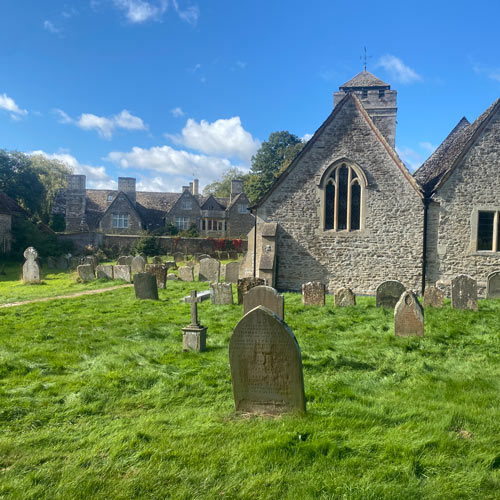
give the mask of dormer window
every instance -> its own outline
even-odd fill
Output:
[[[108,194],[107,197],[107,202],[112,202],[113,200],[113,196],[112,194]]]

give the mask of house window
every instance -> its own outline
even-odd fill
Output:
[[[202,230],[205,231],[206,229],[206,223],[205,219],[202,219]]]
[[[365,183],[364,176],[352,166],[345,163],[344,163],[330,171],[323,183],[324,209],[324,229],[338,231],[356,231],[361,229],[362,221],[362,200]]]
[[[187,217],[182,217],[176,216],[175,219],[175,224],[179,230],[187,230],[189,227],[189,218]]]
[[[247,204],[238,204],[238,213],[241,214],[248,214]]]
[[[218,231],[222,231],[223,226],[223,222],[221,221],[219,221],[218,224]]]
[[[498,251],[500,247],[499,236],[500,233],[499,228],[499,223],[500,219],[499,215],[499,211],[478,211],[477,251]]]
[[[127,228],[129,227],[128,222],[128,214],[112,214],[112,227],[115,228]]]
[[[111,194],[110,193],[107,197],[107,201],[110,202],[114,201],[113,200],[113,195]]]
[[[182,202],[182,209],[185,210],[191,210],[192,208],[192,203],[191,199],[183,199]]]

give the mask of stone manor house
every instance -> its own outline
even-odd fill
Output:
[[[80,232],[97,231],[109,234],[140,234],[145,230],[155,230],[170,224],[175,225],[180,231],[189,229],[193,225],[197,228],[202,236],[244,238],[254,224],[254,219],[248,210],[249,201],[243,190],[243,181],[232,181],[230,197],[224,198],[210,196],[206,197],[199,194],[199,182],[197,178],[188,186],[184,186],[181,193],[146,192],[136,191],[136,178],[118,177],[118,190],[86,189],[86,175],[69,175],[67,188],[59,191],[54,202],[53,213],[63,215],[66,223],[66,232]]]
[[[412,176],[395,152],[396,113],[396,91],[369,72],[363,71],[334,92],[334,109],[301,152],[253,209],[257,216],[257,235],[249,234],[249,250],[243,266],[243,274],[252,276],[254,265],[257,276],[265,277],[278,289],[300,290],[301,284],[315,279],[324,282],[331,292],[346,285],[359,294],[374,294],[378,284],[389,279],[399,280],[408,288],[421,293],[426,284],[438,284],[449,294],[451,279],[460,274],[467,274],[478,280],[478,291],[484,293],[487,275],[500,267],[500,99],[495,102],[471,124],[463,117],[441,145]]]

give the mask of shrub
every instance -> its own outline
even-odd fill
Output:
[[[158,254],[159,250],[159,241],[157,237],[152,235],[148,235],[150,236],[145,236],[139,239],[135,249],[137,254],[145,253],[148,256],[153,256]]]

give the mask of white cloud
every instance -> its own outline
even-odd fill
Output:
[[[66,113],[63,110],[56,108],[52,111],[58,116],[58,122],[64,124],[73,123],[73,119]]]
[[[220,119],[212,123],[203,120],[199,123],[192,119],[188,119],[186,124],[180,135],[165,135],[176,143],[192,149],[197,150],[210,155],[227,156],[232,158],[237,157],[249,164],[251,158],[256,152],[260,145],[260,140],[252,138],[254,137],[242,127],[240,117],[236,116],[228,119]]]
[[[397,57],[393,55],[388,54],[381,57],[378,62],[376,66],[379,67],[383,67],[389,74],[393,80],[402,83],[411,83],[421,81],[422,77],[415,71],[411,68],[405,65],[402,60]]]
[[[412,149],[408,147],[400,148],[396,147],[396,151],[399,156],[403,162],[408,168],[412,172],[416,170],[422,163],[422,157],[416,152]]]
[[[0,108],[10,112],[11,119],[18,120],[23,116],[27,116],[28,112],[27,110],[19,108],[19,107],[12,98],[11,98],[4,93],[0,95]]]
[[[142,0],[112,0],[115,6],[125,12],[125,16],[129,22],[136,24],[145,22],[149,20],[156,20],[161,19],[161,17],[167,9],[168,5],[167,0],[161,0],[158,2],[153,2]]]
[[[485,66],[484,64],[472,61],[473,67],[473,69],[475,73],[480,75],[484,74],[485,75],[489,78],[495,81],[500,82],[500,68],[496,68]]]
[[[179,107],[177,107],[173,109],[172,108],[171,112],[174,117],[181,117],[185,115],[185,114],[181,108]]]
[[[43,25],[45,30],[53,34],[57,34],[57,35],[61,33],[60,29],[57,28],[51,21],[45,20]]]
[[[177,0],[172,0],[174,8],[181,19],[194,27],[197,24],[200,12],[197,5],[188,6],[187,8],[183,9],[180,8]]]
[[[301,141],[305,143],[309,141],[313,136],[313,134],[307,133],[301,137]]]
[[[437,148],[437,146],[427,141],[422,141],[424,142],[419,142],[419,146],[424,150],[430,153],[431,155]]]

